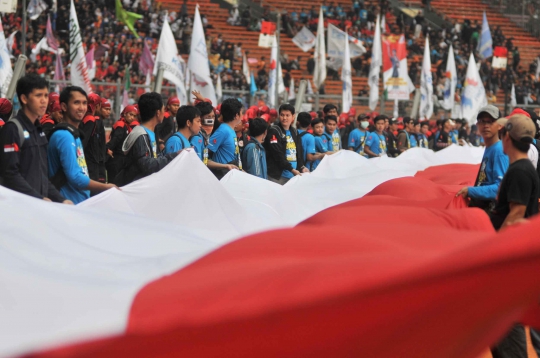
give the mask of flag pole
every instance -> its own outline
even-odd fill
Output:
[[[21,45],[22,49],[21,50],[21,54],[25,56],[26,54],[26,31],[27,25],[26,27],[27,19],[26,0],[22,0],[22,34]]]
[[[277,56],[276,70],[275,83],[275,106],[277,110],[279,107],[279,76],[278,71],[280,70],[281,66],[277,65],[280,63],[280,48],[281,18],[281,14],[279,9],[278,8],[277,15],[277,26],[276,30],[277,34],[276,38]]]

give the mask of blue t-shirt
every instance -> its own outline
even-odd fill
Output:
[[[80,138],[75,139],[73,135],[67,130],[57,130],[50,138],[48,149],[48,167],[50,179],[54,176],[61,167],[67,179],[67,183],[61,187],[60,192],[65,198],[70,200],[75,204],[82,202],[90,197],[90,191],[86,189],[90,182],[87,166],[85,159],[83,147]]]
[[[179,151],[187,148],[191,148],[191,144],[187,138],[181,133],[180,132],[176,132],[171,136],[169,138],[166,142],[165,147],[165,154],[175,153]]]
[[[427,148],[429,147],[429,143],[428,139],[425,134],[421,133],[420,133],[417,135],[418,139],[418,146],[422,148]]]
[[[287,160],[292,164],[293,169],[297,169],[297,151],[296,144],[293,139],[290,130],[286,130],[286,138],[287,142],[286,149],[286,156]],[[289,179],[293,177],[294,175],[291,171],[285,170],[282,173],[282,177],[289,178]]]
[[[200,132],[199,134],[193,136],[190,140],[191,145],[195,150],[200,159],[202,160],[205,165],[207,165],[208,161],[208,149],[205,144],[205,141],[203,136]]]
[[[150,139],[150,142],[152,147],[154,158],[158,157],[157,156],[157,149],[155,133],[147,128],[143,126],[142,127],[147,133]]]
[[[308,163],[307,158],[307,154],[316,154],[315,144],[315,140],[313,135],[309,133],[306,133],[301,137],[303,150],[304,159],[304,163]],[[299,135],[306,131],[303,130],[298,130]]]
[[[469,187],[468,192],[468,196],[474,199],[487,200],[495,200],[498,193],[499,186],[509,166],[509,160],[507,155],[503,151],[502,141],[498,141],[498,142],[486,148],[484,154],[481,164],[477,180],[474,187]]]
[[[380,136],[377,132],[373,132],[371,133],[370,133],[365,143],[365,146],[369,147],[372,152],[377,155],[386,153],[386,140],[383,134],[380,134]]]
[[[456,130],[452,130],[450,133],[450,137],[452,141],[452,143],[457,144],[458,142],[458,131]]]
[[[368,157],[368,155],[364,153],[364,145],[366,140],[370,133],[366,131],[361,131],[360,129],[356,128],[349,134],[349,140],[348,147],[351,148],[357,153],[365,157]]]
[[[331,145],[328,140],[327,136],[323,135],[319,136],[314,136],[316,152],[319,153],[325,153],[331,151],[329,148]],[[320,163],[322,159],[319,159],[312,162],[311,161],[311,166],[310,171],[314,171]]]
[[[330,136],[330,133],[326,132],[324,133],[327,135],[331,137],[331,146],[329,146],[329,151],[337,152],[338,151],[341,149],[341,138],[338,130],[336,127],[336,129]]]
[[[415,134],[407,133],[409,139],[410,147],[410,148],[417,147],[418,145],[417,138]]]
[[[214,154],[212,160],[217,163],[226,164],[234,161],[238,161],[239,155],[239,148],[237,142],[236,132],[226,123],[222,123],[210,138],[208,148]]]

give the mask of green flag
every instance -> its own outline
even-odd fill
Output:
[[[116,18],[121,22],[125,24],[132,32],[135,36],[136,38],[140,38],[140,37],[137,33],[134,27],[134,24],[136,20],[143,18],[143,15],[138,14],[124,10],[123,8],[120,0],[116,0]]]
[[[125,73],[124,80],[125,78],[125,90],[129,92],[131,86],[130,73],[131,66],[130,66],[126,68]]]

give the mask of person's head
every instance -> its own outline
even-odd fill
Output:
[[[179,130],[183,129],[188,128],[191,134],[191,135],[195,135],[199,133],[201,128],[201,113],[197,107],[193,106],[187,106],[185,105],[178,108],[176,115],[176,119]]]
[[[385,131],[388,130],[389,126],[389,120],[388,116],[385,120],[385,125],[384,129]]]
[[[498,125],[502,126],[501,134],[503,146],[503,151],[508,155],[517,152],[523,154],[527,154],[534,137],[536,130],[535,126],[531,119],[525,115],[521,114],[516,114],[506,118],[500,118],[497,122]]]
[[[295,109],[291,104],[282,104],[279,108],[279,119],[282,126],[286,129],[288,129],[292,123],[294,119]]]
[[[100,115],[102,119],[108,119],[110,116],[112,108],[110,103],[108,99],[102,98],[101,107],[101,111]]]
[[[157,121],[157,123],[161,123],[163,120],[165,109],[163,102],[162,96],[154,91],[149,93],[145,93],[141,95],[138,102],[138,106],[140,115],[140,120],[141,124],[147,123],[155,118]]]
[[[228,123],[234,127],[238,124],[238,122],[242,120],[242,111],[243,107],[242,103],[235,98],[229,98],[222,102],[221,108],[221,112],[223,123]]]
[[[66,86],[60,94],[60,104],[62,109],[63,115],[64,120],[70,122],[76,122],[74,123],[81,122],[87,112],[88,103],[88,99],[87,94],[81,87],[75,86]]]
[[[454,123],[451,119],[446,119],[442,121],[441,126],[442,127],[441,131],[443,131],[446,133],[450,133],[453,129],[455,124]]]
[[[52,119],[57,123],[61,123],[63,119],[63,115],[62,108],[58,99],[51,102],[49,102],[48,109],[47,111]]]
[[[130,124],[137,119],[137,116],[138,112],[135,106],[131,105],[129,105],[125,107],[121,114],[122,118],[129,124]]]
[[[461,119],[456,119],[455,121],[454,119],[455,125],[455,129],[458,130],[462,128],[463,123]]]
[[[43,78],[34,74],[29,74],[20,78],[17,83],[16,92],[20,103],[27,116],[32,116],[31,120],[33,121],[42,116],[46,113],[48,102],[48,82]]]
[[[427,135],[427,134],[429,130],[429,123],[427,120],[420,123],[420,133]]]
[[[440,119],[437,119],[436,124],[436,125],[438,129],[438,130],[442,130],[442,125],[444,120]]]
[[[384,115],[378,115],[380,116],[375,117],[374,121],[375,129],[379,134],[383,132],[385,127],[387,117]]]
[[[266,135],[268,127],[268,122],[263,119],[259,117],[249,120],[249,135],[252,137],[256,138],[262,136],[259,141],[263,141]]]
[[[324,121],[326,132],[329,134],[333,134],[337,127],[338,122],[337,121],[337,117],[332,115],[326,115]]]
[[[331,115],[337,117],[338,115],[337,107],[334,105],[332,104],[328,104],[324,106],[323,111],[325,117]]]
[[[357,119],[358,119],[359,126],[358,124],[359,129],[366,131],[369,127],[369,121],[370,117],[366,115],[359,115]]]
[[[397,119],[395,118],[389,118],[389,124],[388,131],[393,133],[399,130],[399,124]]]
[[[320,136],[323,134],[324,130],[324,125],[323,121],[319,118],[315,118],[311,123],[312,128],[315,135]]]
[[[215,112],[213,107],[211,103],[204,101],[196,104],[196,108],[201,112],[201,121],[202,129],[207,133],[211,133],[216,119]]]
[[[312,116],[307,112],[302,112],[297,115],[297,124],[298,128],[303,129],[305,130],[309,128],[310,125],[312,120]]]
[[[419,134],[420,132],[420,122],[418,121],[414,121],[414,129],[413,133]]]
[[[168,100],[167,105],[167,109],[171,114],[173,117],[176,116],[178,110],[180,106],[180,99],[179,101],[178,97],[170,97]]]
[[[88,105],[87,114],[91,115],[100,114],[101,106],[101,97],[95,93],[91,93],[87,95]]]
[[[477,125],[481,135],[483,137],[484,141],[488,141],[492,139],[498,138],[498,133],[501,128],[497,121],[501,116],[500,112],[498,108],[492,105],[488,105],[482,108],[481,108],[477,116]]]
[[[12,104],[9,100],[4,98],[0,98],[0,119],[5,120],[3,121],[8,121],[11,116],[13,108]]]
[[[412,118],[408,117],[404,117],[403,120],[404,127],[407,132],[411,132],[411,134],[414,130],[414,122]]]

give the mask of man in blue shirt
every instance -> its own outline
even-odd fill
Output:
[[[242,169],[240,154],[237,138],[234,128],[241,122],[243,105],[236,98],[228,98],[222,104],[221,111],[223,122],[217,128],[211,136],[208,143],[209,155],[212,161],[223,165],[223,168],[214,169],[210,168],[219,180],[230,170],[235,169]]]
[[[350,132],[349,138],[348,149],[357,153],[367,158],[369,157],[364,151],[364,145],[366,140],[370,133],[366,130],[369,128],[369,118],[365,115],[361,115],[357,117],[359,122],[358,128],[357,128]]]
[[[313,161],[320,160],[322,159],[324,155],[316,152],[315,139],[313,135],[306,131],[310,128],[312,118],[310,114],[306,112],[300,112],[297,117],[297,124],[299,136],[301,138],[304,156],[304,162],[308,168]]]
[[[249,120],[249,131],[250,139],[242,152],[242,161],[244,170],[248,173],[263,179],[268,179],[267,173],[266,152],[262,144],[267,133],[268,124],[263,118],[256,118]]]
[[[375,127],[375,131],[370,134],[367,139],[364,146],[364,151],[370,158],[375,157],[380,157],[386,154],[386,147],[387,149],[386,140],[383,132],[385,126],[386,118],[388,118],[384,115],[378,115],[374,120]]]
[[[415,127],[416,135],[418,143],[418,147],[424,148],[428,148],[429,147],[428,143],[428,139],[426,134],[429,130],[429,122],[430,121],[426,120],[424,121],[415,123]]]
[[[90,179],[78,128],[87,111],[87,94],[82,88],[74,86],[68,86],[60,93],[60,103],[63,114],[63,122],[56,125],[52,130],[48,150],[48,159],[50,180],[57,188],[64,197],[70,200],[75,204],[82,202],[90,197],[90,191],[97,193],[116,187],[116,185],[103,183]]]
[[[317,118],[312,121],[312,126],[314,134],[315,147],[318,157],[310,163],[310,170],[314,171],[320,163],[324,156],[334,154],[331,148],[332,146],[324,132],[324,125],[322,119]]]
[[[474,186],[462,188],[456,195],[471,199],[469,206],[482,208],[488,212],[494,205],[500,184],[509,166],[509,160],[507,156],[503,151],[502,143],[499,138],[499,131],[502,127],[496,122],[501,116],[499,109],[492,105],[487,105],[480,110],[477,116],[477,125],[485,143],[486,147],[479,171]]]
[[[403,117],[404,130],[400,131],[397,137],[397,146],[400,154],[409,149],[416,146],[415,127],[414,120],[409,117]]]
[[[201,113],[195,106],[181,106],[176,113],[176,120],[178,128],[178,131],[173,134],[166,142],[165,147],[165,154],[174,153],[187,148],[191,148],[190,138],[199,134],[201,127]]]

